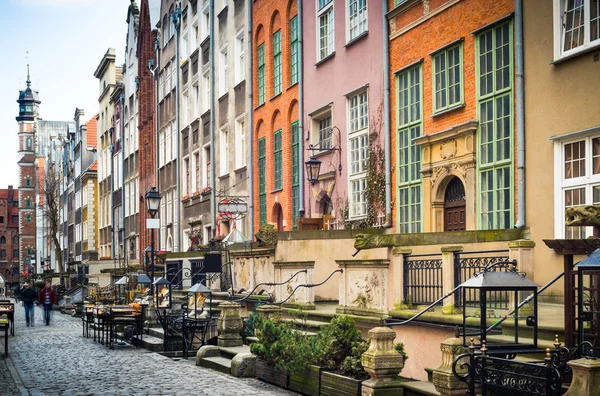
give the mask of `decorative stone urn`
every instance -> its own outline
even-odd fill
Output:
[[[448,396],[460,396],[467,395],[467,384],[455,377],[452,371],[452,366],[454,361],[457,356],[465,352],[465,350],[461,339],[457,338],[449,338],[442,342],[440,348],[442,352],[442,362],[440,366],[433,371],[433,383],[436,389],[441,395]],[[464,373],[467,369],[461,369],[457,366],[457,373]]]
[[[366,372],[370,375],[369,379],[363,382],[362,387],[362,396],[368,396],[375,395],[379,396],[388,395],[394,395],[401,391],[401,382],[398,375],[404,366],[403,357],[394,349],[394,340],[396,337],[396,332],[387,327],[376,327],[368,331],[368,336],[370,343],[369,349],[362,355],[361,361]]]
[[[222,302],[219,306],[221,313],[217,323],[217,328],[219,332],[218,341],[218,347],[234,347],[243,345],[243,340],[240,333],[243,327],[243,323],[240,316],[241,304],[234,302]]]

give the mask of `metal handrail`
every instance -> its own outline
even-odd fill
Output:
[[[319,283],[315,284],[304,284],[296,286],[288,297],[281,301],[277,302],[273,302],[269,301],[269,304],[274,305],[281,305],[289,300],[299,288],[303,287],[307,288],[311,288],[316,287],[322,285],[328,281],[333,275],[334,274],[338,272],[343,273],[343,269],[337,269],[332,272],[326,279]]]
[[[286,281],[280,282],[263,282],[258,284],[245,296],[239,299],[233,299],[230,301],[235,302],[241,302],[247,300],[256,291],[258,287],[263,286],[277,286],[282,285],[287,283],[297,276],[298,274],[303,273],[308,273],[307,269],[304,269],[299,271],[294,274],[288,279]]]
[[[413,321],[435,306],[448,297],[454,294],[461,286],[459,285],[449,292],[428,306],[412,317],[404,321],[400,321],[392,322],[385,318],[381,318],[380,322],[380,326],[398,326],[407,324]]]

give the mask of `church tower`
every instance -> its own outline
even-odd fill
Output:
[[[29,271],[31,262],[35,263],[36,239],[36,188],[37,174],[35,152],[35,141],[38,121],[39,93],[31,88],[28,64],[27,79],[27,88],[19,92],[19,114],[16,118],[18,125],[18,156],[19,176],[18,199],[19,251],[19,260],[20,276],[24,277]],[[11,218],[11,222],[17,219]]]

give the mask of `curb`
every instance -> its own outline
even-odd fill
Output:
[[[28,396],[30,395],[29,391],[25,388],[17,371],[12,362],[11,358],[8,356],[6,356],[5,359],[6,364],[9,371],[19,391],[22,396]]]

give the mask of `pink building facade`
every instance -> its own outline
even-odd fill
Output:
[[[383,53],[382,2],[362,0],[316,0],[303,3],[303,55],[304,105],[303,118],[304,159],[308,160],[312,155],[321,162],[319,181],[313,184],[305,180],[305,217],[315,219],[312,223],[313,228],[332,229],[345,229],[361,223],[373,226],[381,225],[385,220],[385,201],[383,193],[385,185],[380,186],[382,199],[372,205],[367,196],[367,184],[373,185],[378,174],[374,165],[369,165],[369,154],[378,151],[383,162],[384,134],[384,96],[383,80],[384,70]],[[383,175],[383,165],[378,172]]]

